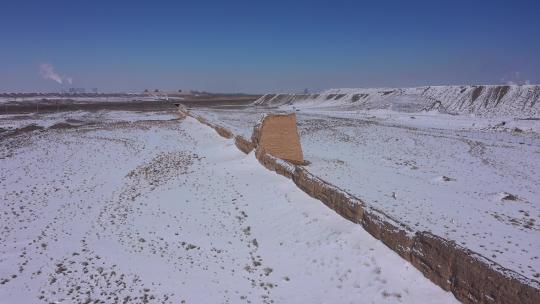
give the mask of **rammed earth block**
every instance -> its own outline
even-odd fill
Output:
[[[267,115],[262,119],[261,123],[257,125],[256,138],[257,148],[262,150],[266,153],[295,164],[303,164],[304,160],[297,128],[296,116],[293,112],[292,114],[273,114]]]

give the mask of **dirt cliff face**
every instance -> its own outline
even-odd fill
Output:
[[[411,263],[433,282],[445,289],[451,291],[462,303],[540,303],[540,293],[538,282],[529,281],[510,270],[506,269],[484,257],[453,242],[427,232],[420,232],[415,235],[411,255]]]

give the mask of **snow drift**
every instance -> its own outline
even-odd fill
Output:
[[[337,106],[365,110],[385,109],[402,112],[436,111],[449,114],[474,114],[484,116],[507,116],[523,118],[540,118],[540,85],[469,85],[467,86],[430,86],[411,88],[370,88],[348,89],[331,89],[318,94],[268,94],[264,95],[254,102],[254,105],[273,107],[291,105],[297,107],[332,107]]]

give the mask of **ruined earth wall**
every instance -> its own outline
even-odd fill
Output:
[[[235,144],[237,148],[246,154],[249,154],[255,148],[253,144],[250,140],[246,139],[243,137],[239,135],[236,135],[235,138]]]
[[[264,167],[290,179],[302,190],[309,195],[321,201],[343,217],[362,226],[365,230],[408,261],[434,283],[444,289],[453,293],[457,299],[464,303],[522,303],[527,304],[540,303],[540,283],[501,266],[491,260],[453,242],[426,231],[416,231],[381,211],[369,206],[360,199],[333,185],[313,175],[300,165],[296,165],[268,154],[259,146],[261,134],[261,123],[255,126],[251,141],[239,136],[235,136],[235,144],[243,153],[248,153],[255,149],[255,156]],[[223,137],[232,138],[233,134],[225,128],[208,123],[201,117],[194,118],[213,128]],[[184,115],[190,115],[186,109]]]
[[[265,154],[269,154],[281,159],[285,160],[294,164],[303,164],[304,162],[300,141],[297,129],[296,116],[293,112],[293,114],[278,114],[268,115],[264,117],[258,126],[259,130],[258,132],[257,149],[263,150]]]

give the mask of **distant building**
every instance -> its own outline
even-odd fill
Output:
[[[91,88],[91,93],[97,94],[98,92],[98,88]]]
[[[86,92],[85,88],[69,88],[68,92],[72,94],[84,94]]]

